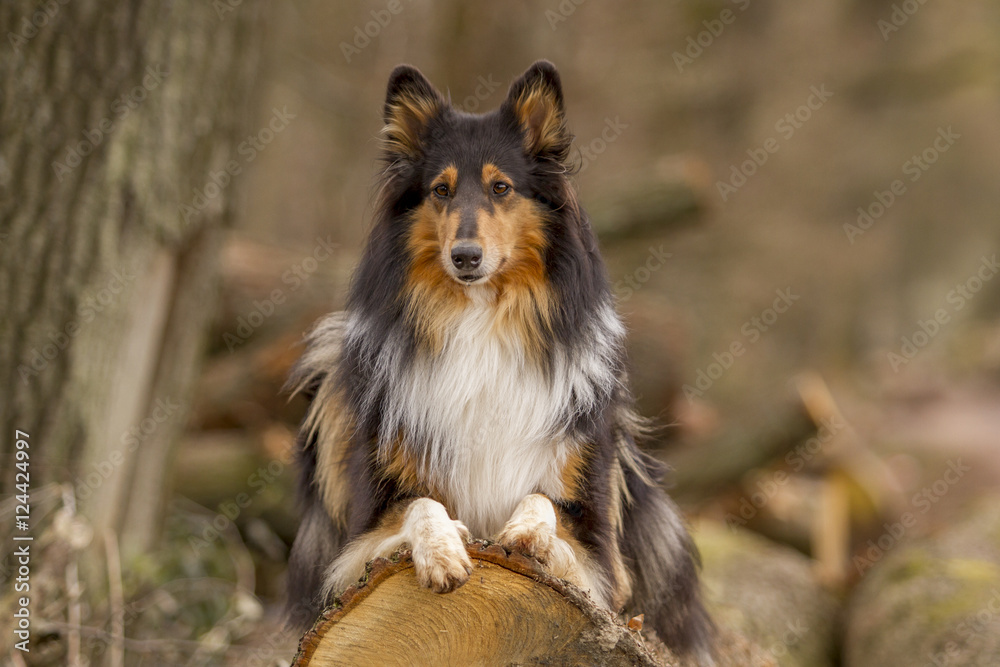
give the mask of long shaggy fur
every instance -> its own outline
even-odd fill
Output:
[[[627,614],[644,613],[648,624],[674,649],[710,660],[711,624],[699,600],[696,552],[677,509],[660,488],[661,466],[635,445],[643,422],[634,414],[625,376],[624,337],[595,237],[566,175],[571,136],[566,132],[560,79],[553,65],[540,60],[518,79],[499,109],[479,117],[454,110],[417,70],[402,65],[391,74],[385,109],[384,162],[375,222],[351,287],[346,310],[324,319],[309,336],[307,350],[288,383],[312,400],[298,441],[303,519],[293,548],[289,572],[289,605],[307,619],[375,553],[419,532],[415,522],[430,521],[441,534],[492,538],[507,533],[519,506],[539,513],[538,502],[520,503],[535,493],[550,500],[559,524],[553,539],[576,558],[581,579],[598,602]],[[471,239],[483,246],[482,274],[458,275],[448,261],[450,249]],[[419,497],[441,503],[459,530],[456,534],[435,505],[411,511]],[[441,590],[462,584],[462,570],[455,568]]]

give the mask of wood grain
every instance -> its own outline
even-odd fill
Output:
[[[479,541],[467,546],[474,569],[468,583],[451,593],[440,595],[419,587],[408,552],[401,553],[396,561],[374,560],[364,582],[347,590],[302,640],[295,665],[316,667],[340,665],[372,666],[399,665],[672,665],[676,664],[668,654],[659,659],[646,647],[640,634],[623,626],[613,614],[594,605],[583,592],[566,582],[547,575],[535,560]]]

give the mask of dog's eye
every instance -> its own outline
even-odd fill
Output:
[[[501,195],[505,194],[509,191],[510,187],[508,184],[501,182],[496,182],[493,186],[493,192],[496,194]]]
[[[441,184],[436,186],[433,191],[436,195],[440,197],[449,197],[449,189],[447,185]]]

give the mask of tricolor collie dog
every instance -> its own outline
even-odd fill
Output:
[[[304,516],[290,556],[290,604],[320,606],[364,574],[366,562],[408,545],[420,585],[444,594],[466,583],[472,568],[464,546],[470,537],[488,539],[535,556],[551,573],[575,583],[610,610],[645,614],[645,620],[670,647],[699,659],[708,656],[712,627],[699,598],[696,553],[677,509],[659,487],[660,465],[635,445],[642,423],[634,413],[625,374],[624,327],[619,319],[595,237],[567,176],[571,137],[566,128],[560,79],[554,65],[540,60],[515,81],[499,109],[480,116],[456,110],[414,67],[400,66],[390,76],[384,110],[384,166],[373,228],[350,288],[346,310],[322,321],[308,338],[308,347],[289,383],[312,400],[298,442]]]

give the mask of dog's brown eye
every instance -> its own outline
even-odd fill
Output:
[[[438,185],[433,189],[434,193],[440,197],[449,197],[449,189],[447,185],[442,184]]]
[[[508,192],[510,186],[508,184],[501,182],[496,182],[493,186],[493,191],[495,194],[502,195]]]

